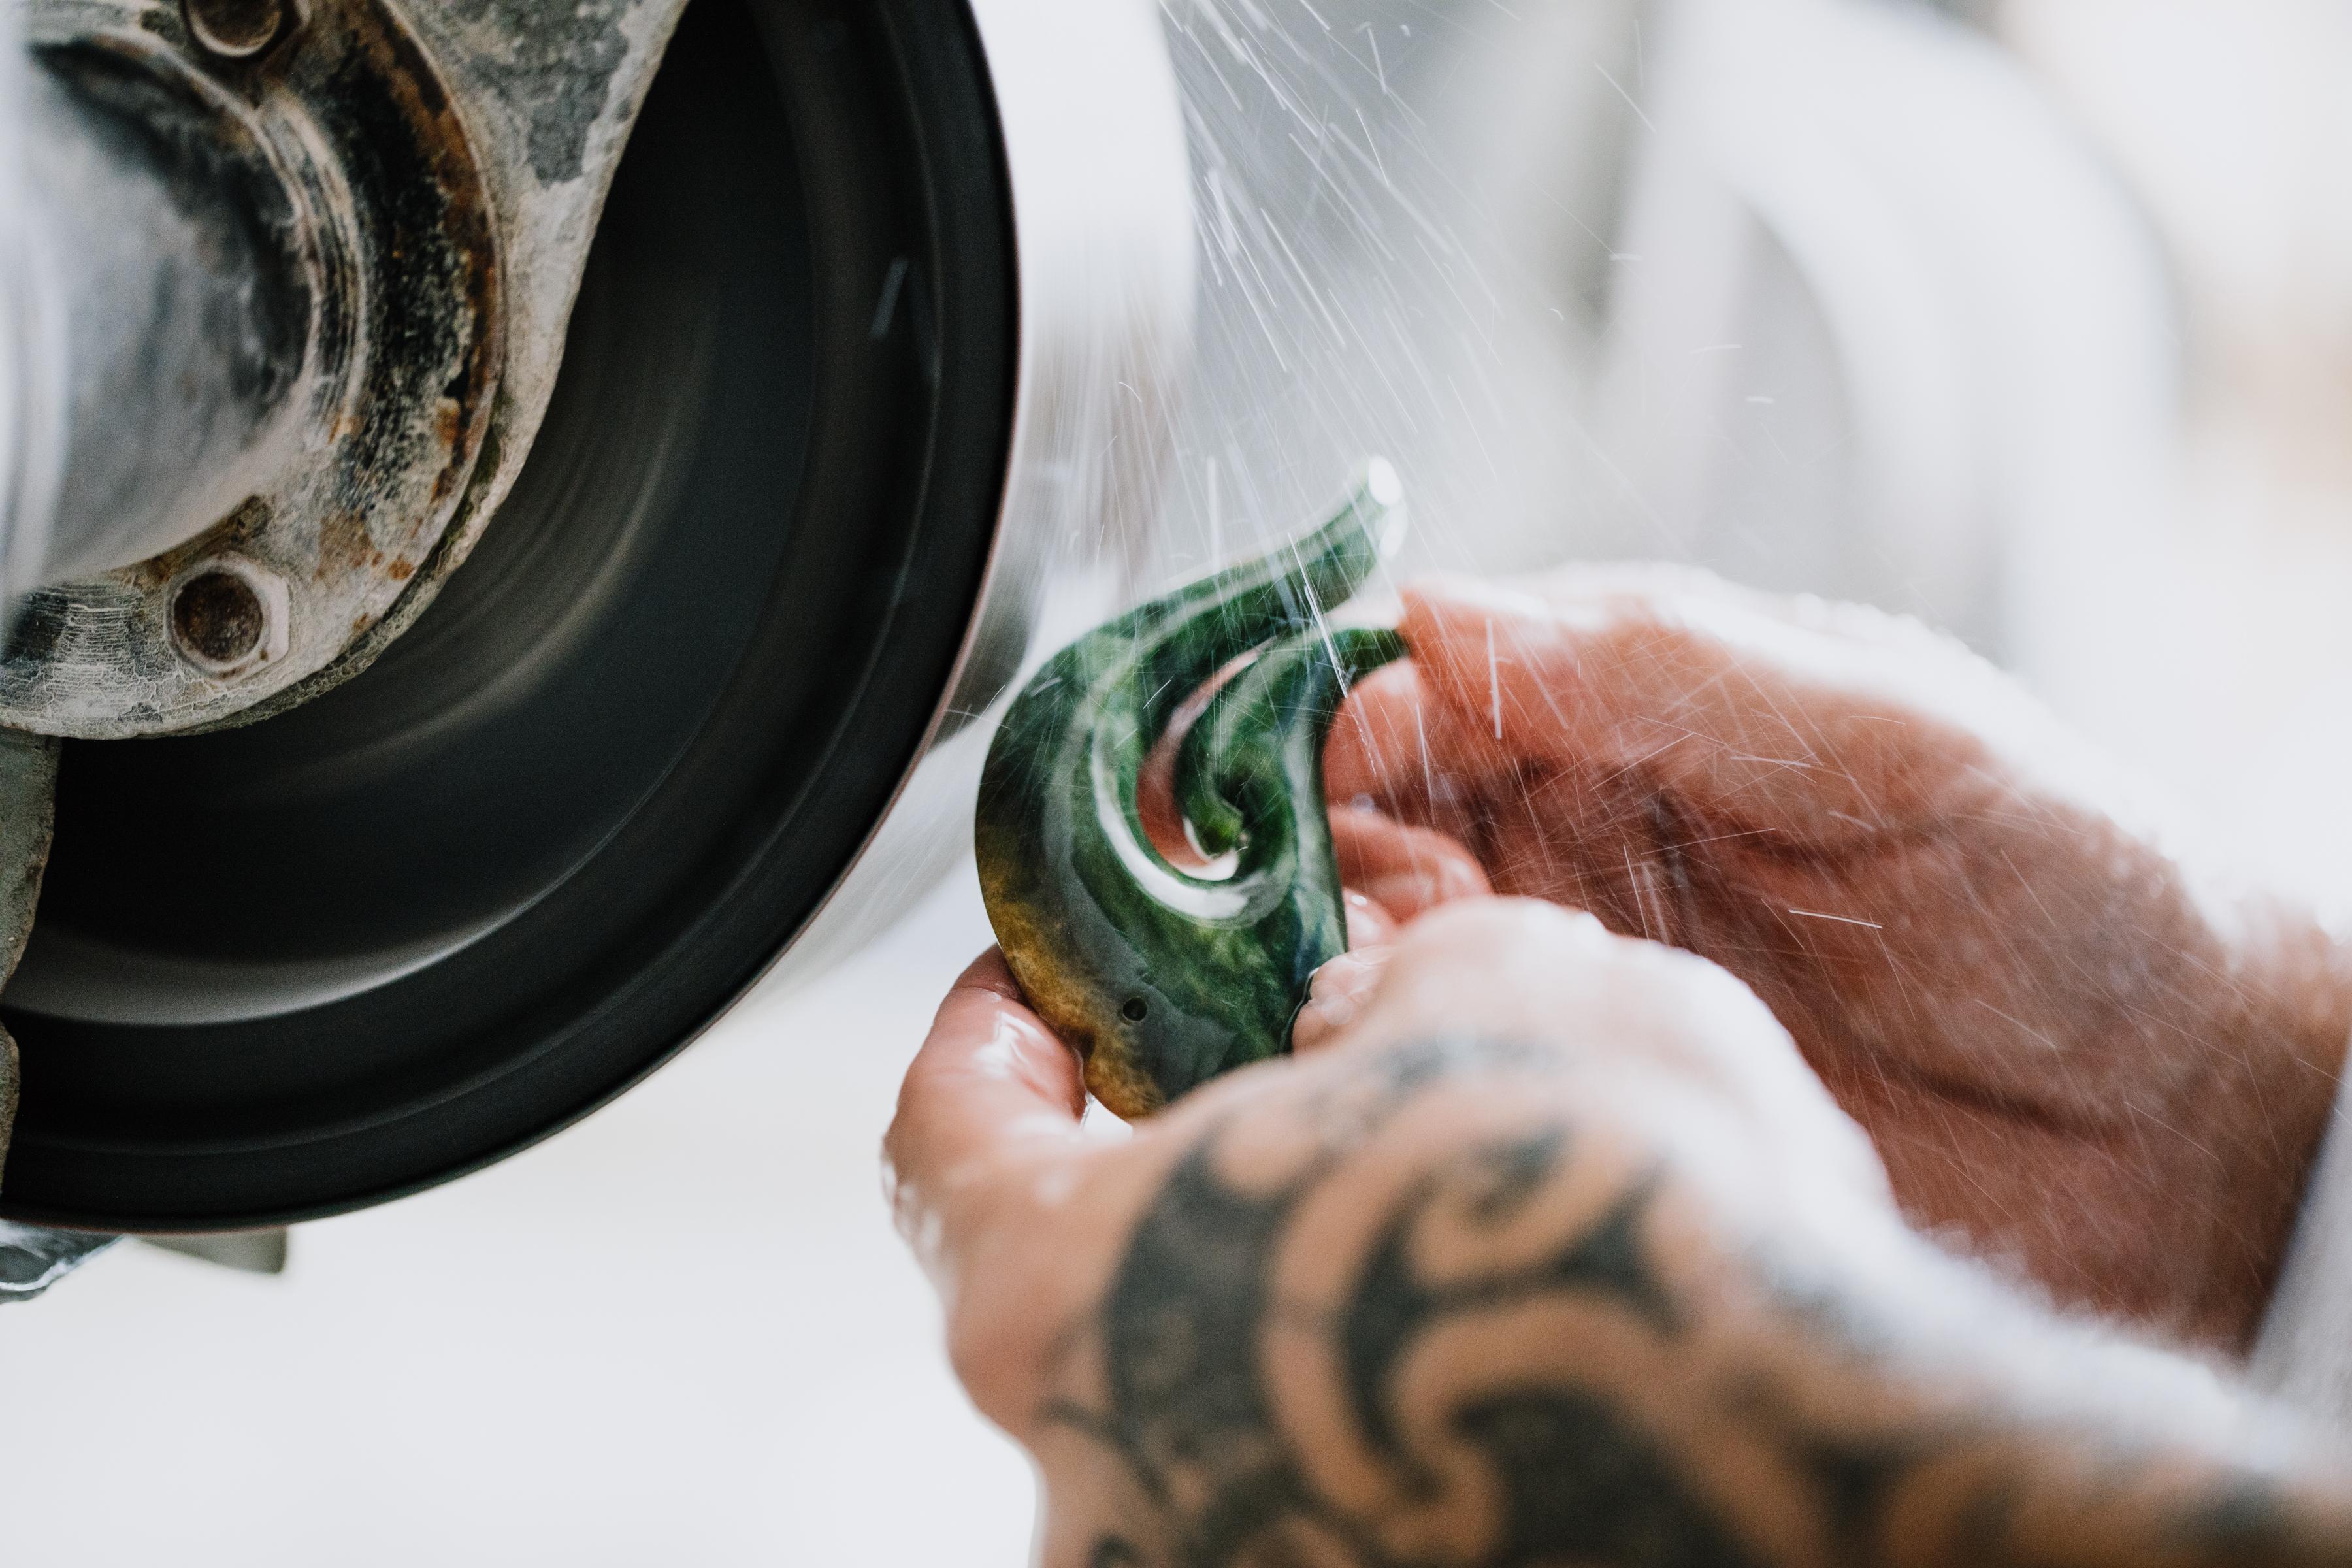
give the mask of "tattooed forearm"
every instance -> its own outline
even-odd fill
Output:
[[[1090,1446],[1119,1479],[1090,1510],[1082,1561],[1096,1568],[1499,1568],[1570,1565],[2352,1563],[2343,1514],[2325,1488],[2284,1479],[2116,1415],[2131,1404],[2016,1396],[1997,1382],[1998,1351],[1948,1355],[1933,1330],[1906,1340],[1903,1316],[1831,1264],[1776,1258],[1758,1238],[1710,1234],[1672,1166],[1580,1120],[1573,1097],[1545,1095],[1539,1055],[1451,1041],[1373,1059],[1310,1110],[1310,1157],[1268,1154],[1297,1142],[1295,1109],[1277,1137],[1255,1137],[1245,1114],[1228,1119],[1178,1163],[1137,1227],[1093,1322],[1066,1351],[1046,1441]],[[2012,1301],[1980,1331],[2073,1332]],[[1472,1137],[1433,1135],[1467,1103],[1486,1108]],[[2114,1357],[2120,1374],[2168,1359],[2126,1349]],[[1925,1289],[1941,1277],[1922,1245]]]

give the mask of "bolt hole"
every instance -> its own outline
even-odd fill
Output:
[[[202,666],[225,669],[240,664],[258,651],[268,632],[268,611],[257,590],[242,574],[215,568],[197,574],[182,585],[173,599],[170,614],[173,636],[183,651]]]
[[[1123,1016],[1131,1023],[1139,1023],[1145,1020],[1148,1014],[1147,1003],[1141,998],[1129,998],[1124,1005],[1121,1010]]]
[[[243,59],[259,54],[276,39],[285,22],[282,0],[183,0],[184,16],[191,33],[205,49],[224,58]]]

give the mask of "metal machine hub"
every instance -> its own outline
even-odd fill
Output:
[[[488,197],[468,132],[427,51],[394,12],[373,0],[324,0],[311,16],[263,30],[228,8],[213,33],[194,23],[219,8],[42,6],[32,17],[52,129],[36,168],[77,370],[51,580],[26,599],[0,671],[0,722],[47,733],[107,738],[182,731],[280,710],[363,663],[351,657],[417,582],[446,571],[442,547],[483,447],[499,374],[502,287]]]
[[[229,1229],[381,1201],[494,1160],[591,1110],[677,1050],[790,950],[803,964],[886,921],[963,844],[987,710],[1030,657],[1056,584],[1090,581],[1151,504],[1171,401],[1186,365],[1192,287],[1189,174],[1165,53],[1149,0],[884,0],[843,11],[798,0],[594,0],[551,14],[531,1],[32,0],[60,118],[41,137],[113,171],[117,205],[154,216],[111,275],[170,279],[182,322],[238,287],[268,291],[254,319],[184,344],[194,401],[152,398],[179,457],[104,441],[107,402],[80,395],[123,360],[101,332],[72,362],[65,489],[102,479],[139,509],[62,508],[51,558],[97,563],[34,595],[0,663],[0,713],[20,734],[28,778],[57,760],[56,840],[31,936],[0,1011],[26,1062],[0,1215],[90,1230]],[[55,296],[71,322],[107,322],[101,280],[63,279]]]

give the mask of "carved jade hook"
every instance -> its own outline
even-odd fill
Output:
[[[1017,980],[1042,1018],[1081,1051],[1093,1094],[1122,1116],[1147,1114],[1213,1075],[1284,1051],[1313,972],[1346,949],[1345,917],[1322,788],[1322,743],[1350,683],[1405,652],[1393,631],[1328,626],[1325,616],[1354,594],[1403,532],[1404,512],[1393,470],[1375,460],[1339,514],[1314,532],[1149,604],[1081,638],[1045,664],[1015,701],[992,742],[981,784],[975,846],[989,916]],[[1234,856],[1234,874],[1219,880],[1172,866],[1148,839],[1136,802],[1139,774],[1174,713],[1215,674],[1253,651],[1256,657],[1218,690],[1178,750],[1175,799],[1205,853]]]

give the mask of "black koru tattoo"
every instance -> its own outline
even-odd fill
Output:
[[[1177,1167],[1136,1231],[1094,1328],[1104,1376],[1099,1405],[1059,1405],[1051,1415],[1113,1450],[1149,1502],[1149,1513],[1094,1540],[1087,1568],[1738,1568],[1761,1562],[1678,1456],[1608,1396],[1559,1378],[1467,1394],[1445,1414],[1452,1439],[1482,1460],[1492,1500],[1475,1551],[1401,1555],[1371,1521],[1319,1491],[1284,1427],[1268,1378],[1269,1331],[1289,1313],[1274,1283],[1289,1228],[1300,1209],[1355,1145],[1434,1079],[1518,1060],[1514,1048],[1443,1041],[1394,1057],[1370,1108],[1352,1107],[1352,1130],[1301,1173],[1268,1190],[1244,1189],[1219,1173],[1219,1138],[1209,1137]],[[1551,1127],[1469,1150],[1417,1179],[1378,1230],[1336,1309],[1325,1310],[1315,1327],[1334,1346],[1352,1438],[1390,1474],[1400,1508],[1435,1498],[1447,1484],[1404,1440],[1399,1375],[1416,1347],[1471,1315],[1567,1296],[1627,1318],[1667,1342],[1688,1331],[1685,1312],[1646,1255],[1643,1229],[1659,1183],[1640,1179],[1531,1261],[1434,1282],[1415,1267],[1412,1241],[1442,1200],[1454,1224],[1472,1231],[1507,1226],[1571,1164],[1575,1133]],[[1747,1412],[1792,1472],[1804,1478],[1834,1564],[1887,1562],[1885,1521],[1896,1489],[1938,1447],[1934,1436],[1853,1438],[1808,1430],[1759,1387]],[[2279,1519],[2253,1493],[2183,1515],[2201,1561],[2270,1561]],[[2015,1562],[1995,1518],[1969,1554],[1990,1568]]]

